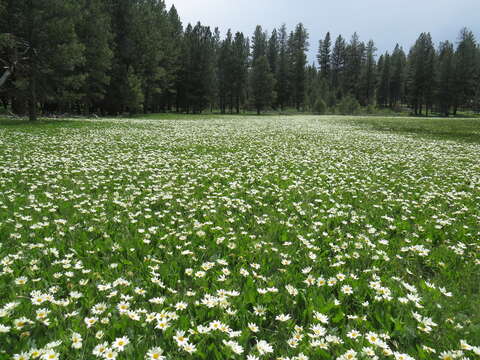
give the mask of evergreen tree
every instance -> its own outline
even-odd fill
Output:
[[[166,69],[165,79],[164,96],[165,106],[167,110],[171,110],[171,106],[175,105],[176,110],[179,111],[178,91],[180,87],[179,81],[180,79],[181,63],[181,53],[183,38],[183,26],[175,6],[172,5],[168,13],[168,19],[169,27],[166,44],[166,53],[164,58],[165,64],[164,68]]]
[[[281,110],[283,111],[286,105],[288,104],[290,96],[289,75],[288,41],[286,25],[284,23],[279,30],[279,52],[278,65],[276,77],[277,81],[276,86],[277,99],[277,103]]]
[[[309,111],[314,111],[315,105],[321,100],[324,104],[323,98],[325,94],[326,90],[324,87],[327,83],[321,77],[320,73],[314,63],[306,67],[306,99],[305,103]]]
[[[264,110],[273,104],[275,96],[274,91],[275,80],[273,74],[271,73],[268,60],[266,56],[261,56],[253,63],[251,83],[252,89],[251,96],[252,94],[252,104],[259,115]]]
[[[164,2],[156,0],[138,0],[133,15],[132,23],[134,31],[130,34],[133,47],[134,57],[132,60],[132,65],[142,84],[142,91],[144,100],[142,106],[144,112],[151,112],[157,107],[157,103],[165,88],[165,79],[166,71],[164,67],[169,62],[165,60],[166,52],[166,44],[168,40],[169,23]]]
[[[365,60],[362,66],[360,81],[360,103],[364,106],[368,106],[373,104],[375,95],[376,81],[376,62],[375,58],[376,48],[373,41],[371,40],[367,43]]]
[[[114,53],[110,75],[111,80],[107,91],[107,95],[102,105],[109,114],[114,115],[128,111],[132,111],[140,109],[141,103],[132,104],[132,98],[139,100],[144,98],[138,93],[142,89],[137,86],[140,80],[132,67],[136,60],[135,50],[132,35],[135,31],[134,21],[135,17],[135,0],[108,0],[112,23],[112,30],[114,37],[115,46],[113,48]]]
[[[211,102],[215,76],[215,39],[209,27],[197,23],[194,28],[189,24],[185,30],[182,57],[184,60],[182,66],[182,72],[180,76],[182,82],[181,95],[182,103],[181,105],[186,112],[200,113],[208,107]]]
[[[331,60],[331,72],[330,87],[335,94],[335,99],[340,99],[342,96],[342,92],[344,81],[345,70],[346,56],[346,43],[343,37],[339,35],[336,40],[332,53]],[[330,104],[328,105],[332,106],[335,104]]]
[[[466,28],[463,28],[460,33],[458,46],[456,52],[456,75],[455,92],[456,94],[454,108],[454,114],[456,114],[458,107],[464,106],[468,106],[473,100],[477,83],[476,72],[476,63],[477,49],[475,37],[471,31]]]
[[[258,59],[263,56],[267,56],[267,34],[263,31],[261,26],[257,24],[252,40],[252,63],[255,63],[257,59]]]
[[[476,60],[477,58],[476,65],[476,82],[475,95],[473,105],[473,110],[478,113],[480,113],[480,44],[477,44],[477,53]]]
[[[296,28],[290,39],[290,52],[289,50],[290,58],[291,79],[292,89],[292,99],[297,111],[300,111],[303,106],[305,100],[306,80],[306,73],[307,57],[306,53],[309,45],[308,40],[308,34],[302,23],[299,23]]]
[[[279,52],[279,43],[278,34],[276,29],[274,29],[268,41],[267,52],[267,57],[268,59],[271,72],[275,75],[277,72],[277,68]]]
[[[233,110],[233,98],[234,94],[233,92],[234,84],[233,71],[234,63],[233,40],[231,31],[229,28],[225,39],[221,42],[218,59],[218,78],[219,100],[220,109],[223,115],[226,111],[227,105],[228,103],[232,112]]]
[[[388,52],[379,60],[379,68],[381,71],[380,75],[378,88],[377,93],[377,104],[382,107],[386,107],[390,104],[391,94],[390,95],[391,69],[390,60],[391,58]]]
[[[406,60],[406,56],[402,48],[397,44],[393,52],[390,60],[391,68],[390,93],[390,101],[392,108],[404,102],[405,92],[405,78]]]
[[[358,100],[360,97],[360,78],[362,65],[364,57],[365,45],[361,42],[360,42],[358,34],[354,33],[349,43],[346,47],[345,72],[344,93],[348,93],[355,97]]]
[[[81,10],[79,1],[69,0],[6,0],[4,4],[8,15],[4,25],[9,33],[28,44],[28,49],[22,70],[16,73],[15,84],[19,98],[28,102],[28,113],[31,121],[35,121],[37,117],[38,106],[40,102],[46,109],[46,104],[55,102],[64,106],[65,108],[79,96],[79,90],[83,83],[83,74],[79,74],[75,69],[85,61],[84,52],[84,46],[80,43],[76,31]]]
[[[410,103],[414,111],[415,115],[422,114],[423,104],[426,108],[426,114],[428,117],[428,112],[433,102],[435,85],[435,52],[430,33],[422,33],[410,51],[408,59],[408,94]]]
[[[247,89],[247,84],[249,49],[249,43],[243,34],[244,33],[236,32],[233,44],[233,65],[232,69],[233,85],[233,95],[235,104],[236,112],[240,114],[240,108],[245,101]]]
[[[437,102],[441,113],[445,116],[449,116],[451,108],[454,104],[455,92],[455,54],[453,45],[448,40],[440,44],[438,55],[437,92]]]
[[[330,75],[331,65],[331,39],[330,34],[328,31],[324,39],[319,41],[319,50],[317,56],[317,58],[320,70],[320,74],[321,78],[325,79],[329,79]]]
[[[83,112],[89,113],[98,111],[102,101],[105,97],[110,80],[110,71],[112,63],[113,53],[112,48],[113,44],[113,34],[111,28],[111,19],[106,2],[103,0],[84,0],[81,15],[81,19],[78,25],[77,33],[80,41],[84,46],[85,50],[85,62],[76,70],[85,75],[85,81],[81,90],[83,110]]]

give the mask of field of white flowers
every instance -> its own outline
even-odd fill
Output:
[[[349,118],[307,117],[240,117],[186,120],[109,120],[52,122],[38,125],[0,125],[0,359],[76,359],[207,359],[289,360],[420,359],[480,359],[480,122],[472,122],[470,135],[479,134],[478,141],[436,136],[392,129],[395,119],[379,130],[370,125],[383,125],[380,118],[369,125]],[[430,130],[458,120],[424,120]]]

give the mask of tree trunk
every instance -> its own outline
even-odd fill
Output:
[[[29,84],[29,101],[28,99],[29,107],[29,119],[32,123],[33,122],[37,121],[37,102],[36,81],[36,77],[35,70],[33,67],[30,73]]]
[[[12,73],[11,69],[7,69],[4,73],[0,79],[0,89],[8,79]]]

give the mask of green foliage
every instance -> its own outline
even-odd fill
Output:
[[[327,106],[325,102],[322,98],[317,98],[317,99],[314,105],[313,112],[316,114],[322,115],[326,113],[327,111]]]
[[[455,87],[455,110],[460,106],[465,106],[474,97],[476,88],[478,83],[478,75],[477,58],[478,54],[477,45],[474,35],[471,31],[465,28],[460,31],[459,41],[455,56],[456,60]]]
[[[408,76],[409,100],[411,105],[414,110],[415,115],[422,114],[422,108],[424,104],[426,108],[426,116],[433,103],[435,84],[435,51],[430,33],[422,33],[410,51],[408,61]]]
[[[294,32],[291,33],[288,42],[288,52],[290,59],[290,80],[292,84],[291,88],[292,92],[292,102],[299,112],[304,104],[306,92],[306,70],[307,58],[306,53],[308,50],[309,44],[308,42],[309,34],[301,22],[296,27]]]
[[[266,56],[262,56],[257,59],[253,65],[252,76],[251,80],[252,104],[256,108],[258,115],[262,111],[271,106],[275,98],[274,88],[275,82],[273,75],[270,71],[268,60]]]
[[[142,90],[142,79],[136,74],[132,67],[128,72],[126,78],[127,82],[124,87],[121,88],[124,90],[123,98],[126,99],[125,108],[130,114],[134,114],[141,111],[145,99],[144,94]]]
[[[444,115],[480,109],[480,51],[473,33],[466,28],[461,31],[456,49],[442,43],[437,52],[429,33],[422,33],[407,56],[399,45],[376,60],[376,49],[373,40],[364,43],[356,32],[348,42],[339,34],[333,45],[329,31],[320,42],[317,55],[318,65],[307,65],[308,33],[301,22],[289,33],[285,24],[268,34],[259,24],[254,31],[251,44],[246,34],[229,30],[226,34],[201,24],[188,24],[185,29],[174,5],[167,11],[164,0],[44,0],[1,0],[0,5],[0,55],[7,74],[0,95],[5,110],[24,115],[28,111],[35,120],[38,107],[46,113],[94,113],[114,115],[134,111],[149,113],[170,111],[199,113],[205,110],[238,113],[258,97],[248,91],[256,62],[263,56],[267,58],[270,72],[274,79],[274,100],[267,102],[275,109],[294,108],[298,111],[311,110],[320,96],[331,109],[350,94],[364,107],[376,106],[396,110],[409,106],[416,115],[436,113]]]
[[[455,101],[455,59],[454,46],[449,42],[440,43],[440,47],[437,62],[437,70],[438,68],[437,77],[437,100],[440,111],[444,116],[448,116]]]
[[[166,115],[125,119],[41,120],[35,124],[19,120],[0,120],[1,143],[0,228],[1,360],[37,357],[35,350],[63,359],[94,359],[93,350],[99,345],[114,347],[119,359],[216,359],[275,358],[346,359],[346,351],[373,352],[380,358],[435,359],[451,355],[475,359],[480,334],[480,288],[478,222],[480,121],[476,119],[424,119],[372,117],[262,116]],[[184,330],[192,355],[174,337]],[[270,345],[273,351],[260,355],[260,340]],[[124,348],[117,341],[126,336],[129,341]]]
[[[324,39],[319,41],[319,48],[317,56],[318,64],[319,64],[320,74],[321,78],[327,80],[330,78],[331,66],[331,39],[330,32],[327,33]]]
[[[351,95],[347,95],[341,100],[337,106],[337,110],[339,114],[344,115],[353,115],[357,114],[360,110],[360,105],[357,99]]]
[[[80,41],[84,47],[85,62],[77,68],[77,71],[85,76],[85,81],[82,86],[81,91],[82,100],[85,106],[85,112],[96,112],[102,101],[105,97],[109,83],[111,78],[109,72],[111,67],[114,54],[112,50],[113,35],[111,27],[111,18],[104,0],[84,0],[81,13],[81,18],[77,26],[77,33]]]

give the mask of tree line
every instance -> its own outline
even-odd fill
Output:
[[[200,23],[184,26],[174,6],[168,9],[162,0],[0,0],[0,59],[4,68],[0,80],[0,98],[5,108],[16,114],[27,114],[34,121],[38,114],[68,113],[110,115],[175,111],[190,113],[199,113],[206,110],[234,113],[250,110],[261,111],[294,108],[298,111],[353,113],[361,106],[367,109],[388,108],[397,111],[407,107],[415,114],[427,115],[434,111],[446,116],[457,113],[460,109],[480,111],[480,47],[471,31],[462,29],[456,44],[446,41],[436,47],[429,33],[422,33],[407,54],[398,44],[393,51],[378,55],[374,41],[362,42],[356,32],[348,41],[341,34],[333,40],[329,32],[319,43],[317,63],[308,64],[309,34],[301,23],[289,32],[284,24],[268,33],[258,25],[251,37],[229,30],[223,37],[217,28],[213,29]]]

